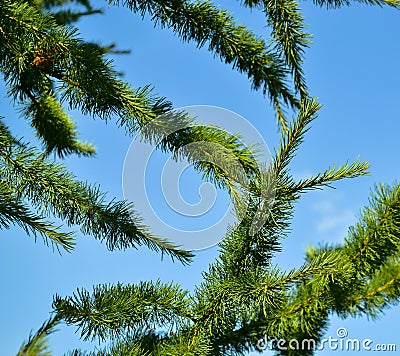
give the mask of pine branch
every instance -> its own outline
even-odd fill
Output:
[[[189,331],[183,330],[178,333],[174,334],[167,340],[158,344],[156,349],[154,353],[155,356],[174,355],[193,356],[199,356],[208,355],[212,354],[212,348],[207,334],[203,333],[196,333],[196,337],[192,337],[193,333]]]
[[[81,17],[97,14],[102,14],[104,10],[98,9],[93,9],[93,8],[88,0],[29,0],[28,3],[33,6],[38,10],[45,14],[45,13],[50,11],[52,15],[55,19],[58,24],[67,25],[79,21]],[[83,9],[85,11],[74,10],[70,8],[65,8],[75,2],[79,9]]]
[[[268,331],[274,335],[283,333],[287,330],[299,330],[284,339],[292,339],[294,334],[298,340],[310,334],[317,342],[320,338],[313,329],[318,323],[312,315],[322,315],[331,312],[335,312],[342,316],[366,314],[375,318],[384,307],[397,303],[400,294],[399,283],[399,262],[397,257],[399,250],[396,236],[399,229],[397,224],[398,184],[391,187],[383,186],[377,188],[378,193],[371,199],[371,208],[365,209],[358,228],[351,230],[344,246],[326,250],[331,251],[339,256],[335,266],[336,271],[320,280],[313,278],[306,284],[301,284],[293,293],[290,302],[276,315],[276,309],[272,309],[270,316],[266,317],[263,324],[260,319],[258,328],[267,328],[262,331],[269,335]],[[359,251],[355,256],[353,251]],[[321,326],[326,321],[322,319]],[[292,323],[292,329],[287,324]],[[319,255],[314,252],[314,256]]]
[[[74,153],[80,156],[91,156],[95,154],[95,149],[92,145],[77,139],[77,133],[75,124],[64,110],[53,94],[42,94],[37,102],[34,97],[33,103],[25,109],[25,116],[31,118],[31,125],[36,131],[38,137],[42,139],[43,143],[46,148],[46,153],[56,152],[58,156],[62,158],[69,154]]]
[[[164,338],[169,338],[164,336],[159,332],[158,333],[153,330],[144,328],[139,328],[134,331],[131,335],[124,337],[114,342],[112,342],[110,346],[96,352],[92,356],[121,356],[125,355],[134,356],[150,356],[154,355],[157,345],[163,342]]]
[[[223,279],[219,278],[219,284],[211,282],[217,277],[209,278],[208,290],[200,290],[197,294],[200,300],[208,299],[208,295],[214,296],[214,301],[212,305],[207,308],[205,313],[200,317],[196,319],[196,323],[201,323],[203,328],[207,326],[203,326],[211,323],[214,335],[218,329],[224,328],[222,335],[226,332],[226,328],[230,327],[225,320],[232,318],[232,314],[235,315],[233,328],[237,322],[237,316],[240,315],[252,314],[254,310],[262,310],[265,317],[274,310],[278,310],[283,307],[287,300],[284,291],[291,288],[299,283],[303,283],[312,278],[319,281],[319,283],[325,283],[332,274],[338,273],[336,265],[338,261],[338,256],[326,253],[320,255],[311,262],[306,264],[295,270],[285,273],[281,272],[277,267],[271,267],[265,272],[261,269],[257,269],[253,270],[249,268],[239,275],[233,276],[227,276]],[[215,298],[218,292],[219,296]]]
[[[211,350],[207,339],[201,335],[192,343],[188,336],[190,334],[181,330],[178,336],[175,332],[167,335],[147,329],[138,329],[131,334],[113,342],[108,347],[88,353],[78,350],[71,351],[63,356],[123,356],[127,355],[132,356],[163,356],[168,355],[201,356],[208,355]]]
[[[52,333],[56,331],[55,328],[59,322],[59,321],[55,316],[47,321],[39,328],[35,334],[30,334],[28,340],[22,344],[17,355],[18,356],[50,356],[53,354],[49,349],[48,336]]]
[[[366,283],[360,292],[358,296],[349,296],[346,301],[347,309],[344,316],[348,314],[355,315],[366,315],[373,318],[377,318],[383,313],[384,309],[392,305],[396,305],[399,303],[400,293],[400,261],[397,255],[396,257],[390,257],[374,274]]]
[[[366,315],[376,317],[386,307],[397,303],[400,295],[400,280],[398,254],[398,207],[399,203],[398,196],[399,187],[397,183],[391,187],[387,186],[378,187],[370,202],[371,207],[365,208],[358,224],[349,233],[344,246],[331,249],[323,249],[312,255],[331,251],[339,256],[332,275],[319,280],[314,277],[306,284],[302,284],[292,292],[291,301],[276,315],[277,309],[271,309],[271,314],[250,329],[253,333],[258,328],[268,335],[281,335],[287,330],[292,330],[285,339],[294,338],[298,340],[311,335],[318,343],[326,319],[320,319],[321,328],[313,330],[318,323],[319,315],[326,315],[330,312],[335,312],[344,317],[351,315]],[[290,351],[280,353],[284,355],[291,355]]]
[[[55,297],[53,307],[59,318],[77,326],[83,338],[113,339],[109,347],[89,355],[244,355],[262,335],[288,339],[320,339],[326,327],[329,313],[375,316],[383,308],[398,302],[400,290],[399,257],[399,185],[379,187],[370,207],[365,209],[360,223],[351,229],[344,245],[309,250],[306,265],[285,273],[271,265],[271,257],[280,249],[279,240],[287,234],[295,204],[302,192],[327,186],[336,180],[365,174],[367,164],[359,161],[329,169],[296,183],[287,169],[320,106],[315,100],[308,100],[301,64],[308,39],[296,1],[262,0],[277,48],[273,51],[243,26],[237,26],[230,15],[209,3],[177,0],[141,1],[127,0],[123,4],[142,15],[149,14],[154,22],[171,29],[185,41],[196,41],[199,47],[206,46],[223,60],[250,77],[255,88],[261,88],[270,96],[283,129],[282,138],[270,170],[264,173],[258,169],[254,150],[241,144],[239,137],[226,134],[216,128],[185,127],[194,120],[183,113],[171,113],[172,104],[153,94],[148,87],[133,89],[117,78],[118,74],[104,58],[104,49],[79,39],[73,30],[57,25],[53,16],[43,16],[43,8],[66,4],[65,0],[41,0],[34,2],[41,8],[36,12],[26,2],[5,0],[0,5],[0,69],[3,73],[11,96],[29,107],[26,113],[48,150],[60,150],[61,155],[74,151],[78,152],[75,127],[55,97],[61,92],[63,101],[87,114],[107,120],[117,114],[121,125],[130,133],[140,131],[146,140],[173,154],[175,159],[186,158],[208,179],[236,194],[235,183],[245,187],[249,193],[244,219],[231,229],[222,243],[220,256],[204,275],[204,280],[192,298],[176,285],[149,282],[136,285],[96,286],[92,294],[80,288],[71,298]],[[106,241],[109,248],[125,248],[143,244],[186,261],[189,254],[150,234],[125,202],[105,203],[105,196],[96,189],[78,181],[61,166],[49,161],[35,150],[14,139],[0,122],[0,173],[7,183],[5,226],[14,218],[24,216],[23,206],[10,206],[9,201],[20,203],[27,201],[45,216],[53,214],[71,225],[80,224],[84,232]],[[303,100],[299,104],[285,84],[290,69]],[[288,124],[281,103],[301,108],[296,118]],[[52,133],[64,130],[68,143],[48,133],[44,127],[53,122]],[[312,349],[282,351],[282,355],[311,355]],[[344,6],[348,1],[315,1],[319,5]],[[397,6],[397,1],[359,1],[379,5],[387,3]],[[88,0],[75,0],[80,4],[92,11]],[[188,143],[206,141],[191,151]],[[39,110],[37,105],[43,98],[46,106]],[[261,4],[261,0],[249,1],[248,5]],[[84,355],[78,349],[72,355]],[[212,148],[216,142],[220,149]]]
[[[287,64],[291,70],[293,75],[295,87],[300,93],[300,98],[308,98],[307,88],[302,67],[304,53],[304,49],[309,47],[311,35],[305,31],[304,19],[300,12],[299,6],[297,2],[292,0],[247,0],[243,3],[250,7],[262,7],[267,17],[268,24],[272,29],[272,37],[276,47],[283,55]]]
[[[287,233],[295,202],[300,197],[294,188],[295,184],[286,169],[297,148],[301,143],[311,121],[315,118],[315,114],[320,106],[315,100],[311,101],[304,100],[301,104],[300,110],[296,119],[290,126],[288,132],[282,132],[282,138],[270,169],[265,175],[261,174],[256,175],[252,181],[252,190],[247,205],[247,210],[240,224],[231,230],[221,244],[221,258],[226,268],[234,275],[252,266],[267,266],[273,252],[279,251],[279,240]],[[265,206],[260,210],[260,204]]]
[[[332,289],[343,289],[346,284],[340,277],[333,288],[332,281],[341,276],[346,276],[351,280],[353,268],[349,264],[344,262],[340,251],[325,251],[312,258],[312,262],[286,275],[277,275],[269,264],[269,259],[277,248],[277,239],[282,237],[293,210],[293,204],[298,198],[296,185],[287,172],[286,168],[308,129],[318,107],[316,102],[304,102],[304,112],[299,113],[297,120],[292,124],[287,134],[283,133],[283,138],[275,160],[274,169],[277,173],[275,196],[270,206],[269,215],[260,233],[250,237],[246,228],[252,219],[249,209],[241,224],[233,229],[221,244],[222,249],[220,259],[210,266],[209,271],[204,274],[205,281],[196,292],[196,328],[209,330],[217,347],[231,347],[220,343],[230,330],[234,330],[240,315],[254,315],[256,308],[262,308],[259,318],[249,320],[259,320],[260,322],[256,329],[250,328],[251,332],[266,330],[264,325],[271,325],[270,330],[275,335],[280,335],[289,321],[295,331],[301,319],[302,330],[297,334],[299,338],[309,335],[321,335],[326,325],[327,313],[334,302]],[[344,166],[339,169],[329,169],[317,177],[313,177],[304,187],[323,182],[328,179],[352,177],[365,169],[365,163],[356,163],[349,166]],[[287,295],[281,291],[293,289],[299,283],[309,285],[296,297]],[[237,347],[248,350],[250,346],[245,346],[251,336],[246,334],[244,343],[238,342]],[[275,311],[281,309],[280,320],[274,317]],[[317,261],[326,264],[326,269],[319,266]],[[322,297],[326,299],[326,304],[319,301]],[[266,272],[262,272],[264,267]]]
[[[236,135],[227,134],[216,128],[198,127],[186,128],[194,120],[183,113],[175,112],[170,113],[172,105],[164,99],[153,95],[148,87],[132,89],[125,83],[116,78],[116,74],[108,61],[103,59],[104,51],[79,40],[69,31],[52,23],[50,19],[44,20],[42,15],[36,13],[37,20],[33,27],[30,23],[31,19],[26,17],[27,8],[22,5],[17,8],[5,7],[6,18],[10,20],[11,33],[7,33],[7,43],[10,42],[10,36],[18,36],[12,30],[16,23],[26,31],[25,37],[35,37],[41,44],[42,58],[48,58],[48,65],[32,66],[32,59],[26,58],[23,67],[23,78],[36,78],[30,87],[30,81],[25,80],[22,87],[13,83],[20,83],[21,70],[15,68],[8,73],[9,84],[12,88],[11,92],[30,102],[40,101],[36,97],[41,97],[51,86],[50,78],[55,78],[62,82],[62,100],[69,102],[70,108],[81,109],[82,113],[100,117],[108,121],[115,113],[120,117],[119,125],[124,127],[131,134],[140,130],[147,141],[161,142],[158,138],[162,137],[161,148],[170,150],[174,153],[186,154],[189,159],[192,151],[178,149],[191,142],[208,141],[219,145],[230,153],[232,158],[251,176],[258,168],[252,151],[242,144]],[[222,171],[216,164],[196,161],[195,168],[207,178],[228,189],[232,195],[236,194],[231,181],[233,176]],[[73,135],[67,121],[60,112],[62,108],[53,108],[56,104],[52,102],[52,113],[57,112],[63,130]],[[45,118],[49,116],[42,113],[42,117],[34,122],[37,127],[47,126]],[[54,136],[50,135],[44,139],[49,147],[54,147]],[[65,143],[61,144],[61,151],[70,150],[77,145],[72,143],[65,148]],[[10,61],[12,57],[12,53],[5,55],[5,61]],[[90,148],[77,146],[85,152]],[[174,133],[164,138],[166,133]],[[38,86],[41,77],[44,81]],[[13,47],[9,52],[16,51]],[[42,132],[37,133],[44,137]],[[9,13],[15,13],[13,17]]]
[[[84,340],[97,338],[102,341],[108,338],[114,339],[130,333],[139,328],[172,328],[180,323],[180,319],[187,319],[189,304],[187,292],[175,285],[158,282],[142,282],[137,285],[126,285],[118,284],[113,286],[99,285],[95,287],[92,294],[84,290],[79,290],[70,297],[64,299],[58,296],[54,297],[53,308],[59,318],[64,320],[67,324],[76,326]]]
[[[104,14],[103,10],[99,9],[80,12],[71,10],[72,9],[68,9],[66,10],[61,10],[53,13],[53,15],[57,24],[62,25],[69,25],[78,21],[83,17],[92,15],[97,14]]]
[[[359,222],[355,226],[350,228],[346,238],[344,247],[348,255],[356,266],[360,277],[368,275],[385,263],[386,259],[392,256],[398,251],[398,247],[400,243],[400,236],[398,232],[400,228],[400,184],[396,183],[391,186],[387,185],[377,185],[370,199],[369,206],[363,209]]]
[[[353,178],[369,174],[368,173],[367,170],[369,168],[369,164],[365,161],[361,162],[357,160],[350,164],[348,162],[336,168],[335,166],[313,176],[299,181],[292,187],[293,191],[298,192],[303,192],[307,190],[316,189],[321,189],[326,186],[330,187],[332,182],[339,180],[349,178]]]
[[[45,218],[33,214],[25,204],[19,200],[17,196],[4,181],[0,183],[0,229],[6,228],[7,229],[13,224],[19,225],[28,235],[33,234],[36,240],[37,235],[40,235],[47,246],[50,242],[52,246],[57,248],[58,252],[60,247],[64,249],[66,252],[70,252],[74,249],[75,239],[73,232],[68,233],[60,231],[60,227],[56,227],[43,219]]]
[[[203,47],[207,42],[209,50],[217,55],[228,64],[232,64],[234,69],[246,73],[251,78],[254,89],[263,89],[264,94],[267,94],[279,109],[282,101],[293,107],[297,106],[297,101],[290,91],[286,84],[288,72],[283,64],[275,53],[267,49],[265,43],[242,25],[238,26],[234,22],[232,16],[226,11],[220,10],[209,2],[198,1],[193,3],[184,0],[174,1],[155,0],[145,1],[127,0],[122,3],[133,11],[139,13],[143,16],[149,14],[154,22],[162,27],[171,28],[184,41],[195,41],[199,47]],[[117,4],[121,1],[110,0],[110,3]]]
[[[333,276],[341,276],[347,267],[343,263],[340,253],[327,251],[301,267],[288,273],[283,273],[275,268],[269,268],[267,272],[247,269],[245,273],[219,279],[219,285],[215,284],[216,274],[211,278],[207,278],[208,289],[198,291],[196,297],[202,304],[198,306],[204,310],[203,302],[212,296],[220,301],[208,309],[206,319],[201,320],[205,325],[201,324],[203,328],[209,328],[209,337],[213,340],[214,352],[225,354],[235,354],[242,355],[253,349],[257,341],[264,335],[268,335],[269,339],[282,337],[288,340],[295,337],[299,340],[303,337],[321,335],[326,325],[327,311],[331,297],[327,299],[327,305],[321,299],[322,293],[327,293],[328,297]],[[290,296],[290,292],[295,287],[300,288],[299,299]],[[221,289],[226,292],[218,298],[214,297]],[[310,295],[310,290],[316,295],[311,299],[302,300]],[[302,334],[293,334],[300,327]]]
[[[283,132],[281,140],[277,150],[274,164],[275,166],[275,174],[277,175],[284,170],[290,162],[299,146],[303,142],[304,136],[309,129],[309,125],[316,117],[316,113],[321,107],[315,98],[311,100],[303,100],[301,103],[297,118],[291,124],[286,132]]]
[[[259,230],[254,235],[249,233],[255,216],[260,207],[257,198],[257,188],[254,192],[254,199],[249,201],[249,205],[242,221],[228,232],[227,236],[221,243],[221,252],[219,260],[210,266],[209,271],[204,274],[205,282],[201,285],[196,293],[196,297],[199,301],[197,307],[199,315],[196,319],[216,332],[222,328],[229,329],[236,322],[230,314],[229,310],[234,310],[236,305],[245,305],[237,300],[230,300],[228,290],[232,293],[232,288],[226,287],[229,280],[239,275],[246,275],[255,269],[260,268],[259,273],[268,267],[273,253],[279,250],[279,239],[284,235],[293,212],[294,203],[299,197],[290,190],[291,181],[283,167],[288,164],[296,148],[307,130],[307,125],[312,121],[313,116],[320,106],[314,101],[310,102],[304,101],[297,119],[291,127],[288,133],[282,133],[283,138],[278,153],[275,158],[272,168],[277,175],[266,175],[273,178],[275,184],[271,186],[274,190],[274,195],[272,201],[268,203],[268,215]]]
[[[113,201],[105,204],[105,196],[96,188],[75,180],[74,176],[66,171],[65,167],[46,160],[33,149],[29,148],[20,142],[10,141],[7,131],[0,138],[0,156],[3,160],[2,177],[12,184],[13,189],[21,199],[26,199],[31,203],[41,212],[47,216],[52,214],[61,219],[69,226],[78,224],[84,234],[89,234],[100,240],[105,241],[109,250],[122,249],[144,245],[153,250],[167,254],[186,264],[192,255],[188,251],[183,251],[167,241],[150,233],[147,228],[141,224],[141,220],[133,210],[132,205],[124,202]]]
[[[315,100],[311,101],[304,100],[301,104],[300,110],[296,119],[290,126],[288,132],[282,132],[282,138],[270,169],[265,175],[256,175],[252,182],[253,191],[247,203],[248,208],[240,224],[232,229],[222,243],[221,260],[233,275],[240,273],[251,265],[256,266],[267,266],[273,252],[279,251],[279,239],[285,235],[289,226],[295,202],[299,197],[295,189],[293,180],[287,172],[286,168],[308,129],[308,126],[314,118],[316,112],[320,106]],[[260,210],[260,203],[265,206]]]
[[[353,3],[349,0],[315,0],[313,1],[316,5],[323,6],[325,5],[328,8],[338,8],[344,6],[349,6]],[[400,8],[400,1],[396,0],[355,0],[355,1],[363,4],[372,5],[377,5],[381,7],[385,5],[388,5],[394,7],[398,9]]]
[[[253,284],[255,289],[250,293],[245,293],[248,295],[252,295],[252,298],[261,293],[268,298],[268,294],[274,291],[281,291],[300,283],[303,283],[311,278],[317,279],[317,277],[325,282],[329,277],[329,275],[335,274],[339,271],[337,269],[338,256],[328,251],[321,253],[314,258],[309,262],[297,268],[285,273],[281,273],[277,267],[270,267],[268,271],[258,282]],[[274,306],[273,295],[271,295],[270,304]]]

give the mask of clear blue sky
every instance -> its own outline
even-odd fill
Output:
[[[312,95],[318,96],[324,106],[296,157],[293,167],[295,177],[304,177],[335,163],[339,164],[359,157],[371,163],[371,176],[337,183],[336,189],[309,193],[297,205],[292,234],[283,242],[283,252],[275,259],[286,268],[298,266],[303,262],[305,248],[309,243],[342,241],[348,226],[354,223],[360,208],[367,204],[369,193],[375,182],[392,182],[400,177],[398,138],[400,127],[400,72],[397,67],[400,62],[400,12],[387,7],[382,9],[360,5],[333,11],[314,7],[311,1],[301,2],[314,43],[306,53],[305,71]],[[217,255],[217,248],[212,248],[198,253],[190,267],[184,267],[145,249],[111,252],[93,238],[79,235],[76,249],[73,253],[60,256],[44,246],[40,240],[36,244],[19,229],[2,230],[1,268],[2,292],[0,296],[0,321],[1,355],[12,355],[16,353],[22,341],[49,316],[53,296],[57,293],[63,296],[72,294],[78,286],[88,288],[100,283],[133,283],[143,280],[175,281],[190,289],[201,281],[201,273]],[[198,51],[194,44],[183,44],[168,30],[154,29],[152,24],[125,9],[111,7],[105,16],[85,19],[78,24],[83,37],[107,44],[116,40],[120,48],[132,49],[132,55],[116,57],[116,67],[125,73],[125,79],[133,86],[153,84],[157,92],[172,101],[175,107],[191,105],[215,105],[234,111],[249,120],[263,136],[271,149],[276,145],[278,137],[274,118],[267,99],[260,93],[251,91],[247,77],[233,71],[204,49]],[[67,159],[66,164],[80,179],[99,184],[112,197],[122,198],[121,179],[124,157],[132,140],[111,122],[108,124],[71,112],[77,121],[82,138],[96,144],[98,151],[96,159]],[[349,337],[368,338],[377,343],[396,343],[400,349],[398,328],[400,308],[389,309],[378,321],[369,321],[365,318],[341,320],[334,316],[326,335],[335,337],[337,327],[346,327]],[[75,347],[92,350],[92,345],[81,342],[72,327],[61,327],[51,338],[55,356]],[[220,5],[234,12],[238,19],[261,35],[266,32],[262,14],[241,9],[235,1],[219,1]],[[32,133],[10,107],[8,99],[3,96],[1,100],[2,114],[14,131],[30,140]],[[183,189],[187,192],[196,191],[201,179],[190,179]],[[324,356],[341,352],[323,351]],[[106,9],[106,2],[97,1]]]

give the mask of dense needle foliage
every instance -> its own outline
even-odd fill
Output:
[[[284,271],[270,262],[273,255],[280,251],[280,240],[288,234],[295,204],[306,191],[329,186],[338,180],[367,174],[368,163],[359,161],[329,168],[300,182],[293,178],[289,166],[320,108],[318,102],[309,96],[303,69],[304,51],[310,44],[298,1],[268,0],[243,1],[242,5],[263,11],[271,31],[271,46],[243,25],[236,25],[233,15],[208,1],[160,0],[139,1],[109,1],[109,5],[124,6],[141,16],[149,16],[156,26],[169,28],[184,41],[191,41],[211,52],[234,69],[246,74],[255,90],[262,90],[275,109],[281,137],[272,161],[265,171],[259,170],[254,153],[237,138],[214,127],[196,126],[179,130],[164,138],[158,146],[178,159],[184,157],[207,179],[228,190],[232,197],[246,200],[244,218],[229,231],[219,246],[220,255],[204,274],[204,280],[192,294],[176,284],[148,281],[133,285],[97,285],[90,291],[78,288],[75,294],[69,297],[55,296],[53,306],[54,316],[22,345],[18,355],[50,355],[47,338],[59,322],[75,326],[83,339],[109,342],[108,348],[87,353],[73,349],[67,355],[244,355],[253,350],[260,337],[318,341],[323,337],[329,317],[335,313],[344,317],[355,315],[378,316],[383,309],[398,302],[400,295],[400,187],[398,183],[377,185],[357,224],[350,229],[342,245],[309,247],[304,265],[291,271]],[[14,224],[62,252],[72,252],[75,242],[73,227],[79,226],[84,233],[104,242],[110,250],[146,245],[183,263],[191,262],[192,254],[151,233],[129,203],[107,199],[100,188],[78,180],[59,161],[68,155],[93,156],[96,147],[79,139],[77,128],[66,109],[76,109],[95,118],[115,122],[131,135],[154,123],[142,136],[149,142],[156,142],[171,127],[179,127],[196,120],[183,112],[170,116],[170,121],[158,120],[161,115],[167,115],[174,106],[168,100],[153,93],[151,86],[132,87],[121,79],[104,54],[119,53],[113,46],[105,47],[81,39],[73,24],[83,16],[102,13],[85,0],[3,0],[0,4],[0,67],[9,96],[22,116],[29,121],[41,143],[40,148],[24,142],[0,120],[0,228],[5,229]],[[206,156],[223,155],[225,151],[242,165],[245,176],[238,181],[234,173],[202,159]],[[190,142],[206,141],[214,144],[197,154],[183,148]],[[400,7],[398,0],[359,0],[370,5]],[[350,1],[314,1],[315,5],[333,8],[350,5]],[[314,351],[307,347],[302,350],[275,350],[280,355],[311,355]],[[285,114],[289,109],[295,112],[294,120],[288,120]],[[237,193],[238,182],[247,191],[245,196]],[[54,219],[61,220],[67,228],[53,224]],[[223,149],[215,152],[215,143]]]

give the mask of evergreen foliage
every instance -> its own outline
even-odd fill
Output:
[[[75,27],[68,26],[83,16],[102,13],[85,0],[5,0],[0,3],[0,67],[9,95],[36,132],[42,146],[36,147],[23,142],[0,121],[0,227],[4,229],[15,223],[56,248],[70,252],[75,245],[74,231],[69,232],[47,220],[60,219],[66,227],[80,226],[83,233],[104,241],[109,249],[124,249],[143,245],[186,263],[192,255],[160,237],[154,236],[129,204],[112,200],[108,202],[99,188],[77,180],[58,160],[72,154],[90,157],[96,153],[93,145],[79,140],[76,125],[64,106],[103,120],[117,119],[117,124],[131,134],[146,128],[141,135],[149,142],[160,142],[159,149],[173,153],[176,160],[185,157],[207,179],[228,190],[232,196],[237,197],[237,183],[246,189],[246,197],[240,195],[238,199],[246,199],[244,218],[229,230],[219,247],[220,255],[204,274],[204,280],[193,293],[182,289],[179,285],[157,282],[142,282],[136,285],[97,285],[90,291],[80,288],[70,297],[55,296],[53,306],[54,318],[47,322],[21,346],[18,355],[49,355],[47,338],[59,321],[75,326],[83,339],[110,342],[106,348],[88,353],[73,349],[67,355],[244,355],[255,348],[257,341],[266,334],[270,338],[321,341],[332,313],[342,316],[358,315],[376,317],[386,308],[397,303],[400,296],[400,184],[377,185],[357,224],[350,228],[343,244],[308,248],[304,265],[287,272],[272,264],[271,259],[281,249],[280,240],[288,234],[295,204],[306,191],[331,186],[335,181],[367,174],[368,163],[360,161],[335,166],[303,180],[296,181],[290,172],[290,164],[320,108],[318,102],[309,96],[302,66],[304,51],[309,42],[298,3],[294,1],[245,0],[243,6],[261,9],[272,32],[270,47],[243,25],[237,25],[232,15],[207,1],[161,0],[139,1],[109,1],[115,5],[121,5],[142,16],[149,15],[154,23],[171,29],[184,41],[194,41],[199,48],[205,46],[223,61],[248,76],[254,89],[261,89],[276,109],[282,137],[267,171],[260,170],[252,150],[242,144],[238,136],[229,134],[214,127],[186,126],[195,120],[182,112],[171,115],[172,103],[154,93],[150,86],[132,88],[120,78],[104,53],[115,52],[113,45],[106,47],[81,40]],[[232,172],[202,159],[214,155],[237,160],[242,166],[246,176],[237,181]],[[217,143],[222,151],[215,152],[215,145],[205,145],[200,153],[182,149],[187,143],[200,141]],[[279,355],[310,355],[314,352],[310,346],[300,350],[276,350]],[[318,6],[336,7],[350,5],[350,1],[313,1]],[[360,1],[367,4],[400,7],[399,1]],[[283,113],[289,108],[296,112],[295,118],[288,120]],[[166,136],[171,127],[186,127]]]
[[[51,356],[52,353],[49,347],[49,343],[48,336],[55,331],[55,327],[56,327],[59,321],[56,317],[54,317],[47,321],[38,329],[36,333],[30,335],[27,341],[22,344],[18,353],[17,356]]]

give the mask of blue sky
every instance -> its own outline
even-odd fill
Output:
[[[399,26],[400,12],[387,7],[382,8],[359,5],[332,11],[315,7],[310,0],[301,3],[314,43],[306,53],[305,70],[311,93],[318,97],[323,106],[292,166],[295,177],[302,178],[329,166],[360,158],[371,162],[370,176],[341,182],[335,185],[337,189],[309,193],[298,203],[290,236],[283,241],[283,252],[276,257],[276,262],[287,268],[299,266],[303,262],[305,246],[321,242],[341,242],[348,227],[355,222],[360,208],[367,204],[370,190],[376,182],[392,182],[398,179],[400,172],[398,161],[398,134],[400,130],[400,72],[396,65],[400,63]],[[2,232],[1,273],[3,291],[0,295],[1,315],[0,328],[2,355],[14,355],[22,341],[48,317],[54,294],[69,295],[79,287],[89,288],[98,283],[133,283],[143,280],[175,281],[190,289],[201,281],[201,273],[217,255],[217,248],[212,248],[199,252],[190,267],[184,267],[145,249],[111,252],[92,238],[79,234],[76,249],[73,253],[60,256],[44,246],[40,240],[36,243],[17,228]],[[261,93],[252,91],[248,79],[222,63],[205,49],[197,49],[194,44],[184,44],[168,30],[154,29],[152,24],[122,8],[110,7],[106,16],[89,18],[78,23],[82,36],[107,44],[116,40],[119,47],[132,49],[132,54],[115,58],[115,66],[125,73],[125,79],[133,86],[154,85],[156,92],[172,101],[175,107],[194,105],[215,105],[238,113],[254,125],[272,150],[278,141],[275,119],[267,99]],[[73,111],[82,138],[95,143],[98,150],[96,159],[67,158],[66,163],[79,179],[99,184],[109,197],[122,198],[122,173],[124,158],[132,139],[113,124],[91,119]],[[398,306],[389,310],[378,321],[369,321],[365,318],[341,320],[334,316],[326,335],[334,337],[338,327],[346,327],[349,337],[368,338],[377,343],[396,343],[400,349]],[[220,5],[234,12],[237,19],[261,35],[267,32],[262,14],[241,8],[236,2],[220,1]],[[75,347],[92,349],[92,345],[81,342],[72,327],[62,327],[51,339],[55,356]],[[30,141],[32,132],[12,109],[7,98],[0,97],[2,114],[14,131]],[[188,200],[195,199],[200,179],[191,172],[182,189]],[[324,350],[324,356],[340,353]]]

